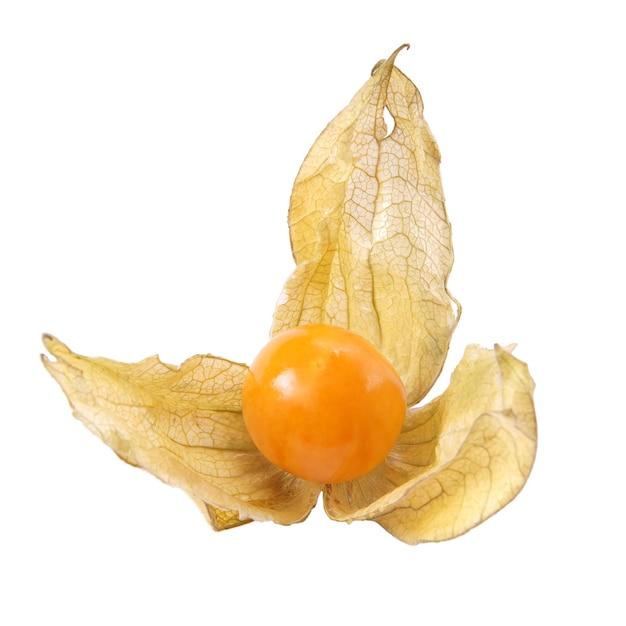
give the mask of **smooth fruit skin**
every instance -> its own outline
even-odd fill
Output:
[[[328,484],[352,480],[369,472],[384,460],[394,444],[401,429],[406,412],[406,398],[403,384],[393,367],[373,345],[358,335],[338,327],[327,325],[304,325],[278,334],[263,348],[251,365],[243,387],[243,416],[249,433],[259,450],[273,463],[291,474],[310,481]]]

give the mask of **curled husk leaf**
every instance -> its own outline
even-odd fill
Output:
[[[537,435],[532,395],[534,386],[526,365],[514,357],[508,349],[497,346],[492,351],[470,344],[453,374],[450,385],[442,395],[423,407],[409,409],[402,431],[393,449],[383,464],[367,475],[350,483],[326,486],[325,505],[329,517],[340,521],[375,520],[396,537],[410,544],[448,539],[464,533],[496,512],[513,499],[526,482],[534,460]]]
[[[248,520],[271,520],[283,524],[298,522],[306,518],[319,496],[320,486],[297,478],[272,465],[255,447],[246,430],[241,412],[241,389],[247,366],[211,356],[194,356],[177,368],[163,363],[155,356],[133,364],[120,363],[109,359],[85,357],[75,354],[53,337],[44,335],[44,344],[57,361],[44,360],[44,364],[68,396],[75,416],[129,464],[144,468],[163,481],[184,490],[195,500],[216,529],[227,528]]]
[[[64,390],[76,416],[124,460],[187,492],[217,531],[255,520],[289,524],[305,520],[323,488],[326,512],[339,521],[374,520],[399,539],[411,544],[448,539],[463,533],[505,506],[522,489],[531,469],[536,451],[536,424],[532,398],[533,386],[527,367],[506,348],[469,346],[443,395],[420,408],[412,406],[428,392],[441,371],[461,309],[445,286],[454,259],[439,170],[440,153],[423,116],[422,99],[414,84],[393,65],[400,48],[376,66],[371,77],[314,143],[295,180],[289,212],[290,235],[296,268],[285,284],[274,315],[272,335],[301,324],[332,323],[364,336],[386,356],[404,381],[409,409],[400,437],[385,461],[369,474],[348,483],[324,486],[299,479],[272,465],[256,448],[246,430],[241,411],[241,390],[247,366],[209,355],[191,357],[179,367],[167,365],[154,356],[134,364],[77,355],[50,335],[43,339],[55,362],[43,357],[45,366]],[[385,111],[393,118],[393,128],[386,128]]]

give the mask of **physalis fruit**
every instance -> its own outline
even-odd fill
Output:
[[[391,365],[377,349],[359,335],[335,326],[319,324],[300,326],[276,335],[261,351],[252,363],[243,386],[242,407],[245,424],[252,439],[262,453],[277,466],[305,480],[329,484],[349,481],[366,474],[383,461],[396,441],[405,417],[406,399],[403,383]]]

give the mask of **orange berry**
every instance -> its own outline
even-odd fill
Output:
[[[348,481],[366,474],[383,461],[396,441],[406,415],[406,399],[403,384],[393,367],[373,345],[359,335],[338,327],[327,325],[305,325],[288,330],[275,336],[261,351],[251,365],[243,387],[243,416],[250,435],[261,452],[273,463],[286,471],[303,479],[326,484]]]

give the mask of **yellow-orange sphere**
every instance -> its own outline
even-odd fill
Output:
[[[274,464],[300,478],[326,484],[348,481],[366,474],[383,461],[396,441],[406,413],[406,399],[403,384],[394,368],[375,347],[359,335],[338,327],[327,325],[304,325],[278,334],[261,351],[252,363],[243,388],[243,415],[249,433],[259,450]]]

